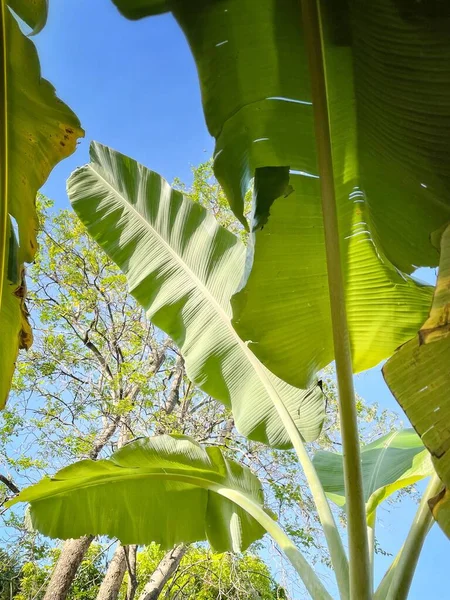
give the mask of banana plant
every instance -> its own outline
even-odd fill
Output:
[[[57,98],[53,86],[41,76],[38,56],[34,44],[22,30],[10,9],[37,34],[44,26],[47,18],[47,0],[0,0],[0,244],[0,409],[5,405],[19,348],[28,348],[33,341],[25,304],[24,262],[31,262],[37,249],[36,237],[38,225],[35,201],[37,191],[44,183],[55,165],[75,151],[77,139],[84,134],[74,113]],[[18,240],[16,240],[11,218],[17,223]]]
[[[250,226],[253,236],[244,281],[233,302],[233,324],[244,341],[270,370],[288,382],[304,388],[319,369],[335,359],[339,389],[347,509],[349,518],[350,596],[359,600],[370,599],[370,568],[352,374],[381,362],[416,334],[428,315],[433,291],[409,277],[417,266],[437,266],[440,254],[431,240],[450,219],[449,170],[448,165],[450,130],[450,11],[448,3],[433,1],[413,4],[399,0],[345,0],[332,3],[320,0],[205,0],[195,4],[181,0],[113,0],[124,15],[134,19],[170,11],[184,30],[197,65],[206,123],[215,141],[215,172],[227,194],[232,209],[243,222],[243,199],[251,178],[255,181],[254,211]]]
[[[326,535],[341,597],[349,599],[349,569],[339,531],[326,496],[330,495],[342,507],[345,503],[342,456],[319,453],[311,463],[304,446],[305,439],[312,440],[318,435],[323,417],[323,396],[317,386],[306,392],[284,384],[262,366],[241,341],[231,326],[230,299],[244,269],[244,251],[238,238],[219,226],[206,210],[172,189],[161,177],[129,158],[95,142],[91,147],[91,163],[77,170],[69,179],[68,192],[74,208],[92,236],[126,274],[130,290],[146,310],[150,319],[174,338],[184,355],[189,376],[218,400],[230,404],[241,432],[253,439],[282,447],[293,445],[305,470]],[[87,534],[107,534],[118,537],[125,543],[145,543],[151,540],[169,545],[178,541],[208,540],[217,548],[223,548],[214,536],[227,537],[212,531],[197,514],[198,502],[184,504],[192,513],[168,526],[165,519],[171,518],[169,490],[154,481],[180,475],[180,468],[197,473],[197,456],[220,456],[216,449],[199,450],[192,440],[164,437],[131,444],[107,461],[82,461],[22,492],[13,502],[30,502],[33,526],[47,535],[64,538]],[[417,436],[410,431],[392,434],[362,449],[362,463],[365,476],[364,499],[370,509],[366,524],[373,533],[375,509],[391,492],[433,474],[429,456]],[[266,530],[285,552],[314,599],[332,598],[292,542],[260,505],[258,510],[239,496],[238,505],[260,524],[259,536]],[[399,555],[396,562],[408,565],[400,571],[393,567],[382,581],[381,594],[398,580],[403,589],[414,571],[411,547],[419,547],[410,543]],[[215,515],[218,530],[231,514],[220,504]],[[142,523],[141,510],[147,515],[155,505],[155,517],[149,526]],[[434,477],[426,501],[439,490],[440,480]],[[236,465],[228,471],[236,474],[234,481],[241,481],[240,468]],[[227,548],[236,550],[241,547],[231,535]],[[278,391],[277,395],[267,392],[267,377]],[[193,521],[200,525],[193,534],[185,524]],[[142,491],[146,488],[149,505],[142,504]],[[212,477],[215,484],[228,485],[223,479],[218,482],[217,473]],[[415,539],[422,543],[424,538],[422,527]],[[272,431],[284,431],[284,438],[271,435]],[[133,507],[138,490],[136,517]],[[404,573],[395,580],[393,574],[398,572]],[[427,526],[432,518],[428,510]],[[112,506],[104,511],[106,501]],[[181,453],[183,466],[178,465]]]
[[[450,219],[449,179],[450,101],[450,8],[439,0],[413,4],[400,0],[337,0],[199,0],[113,0],[123,14],[134,19],[171,11],[184,31],[197,64],[206,123],[216,141],[214,168],[235,214],[252,233],[247,255],[232,236],[226,235],[199,209],[171,190],[161,178],[130,159],[96,144],[92,149],[92,163],[73,174],[67,187],[74,207],[91,234],[126,274],[131,290],[153,321],[179,343],[192,380],[219,400],[230,404],[241,433],[279,448],[293,445],[308,480],[325,533],[341,599],[359,600],[406,598],[422,543],[433,521],[429,506],[444,528],[448,527],[448,474],[444,400],[434,393],[434,382],[442,382],[448,327],[447,283],[438,286],[427,324],[413,343],[432,306],[433,290],[410,277],[417,266],[437,266],[440,253],[435,243]],[[385,366],[385,376],[425,442],[398,448],[399,435],[360,450],[352,375],[390,357],[400,345],[400,350]],[[425,466],[428,449],[439,477],[433,473],[405,543],[374,594],[372,576],[373,523],[376,506],[390,491],[431,472]],[[80,476],[85,466],[75,465],[75,480],[51,489],[49,481],[19,498],[30,501],[37,527],[54,535],[68,536],[63,509],[50,513],[53,500],[73,506],[71,498],[84,498],[91,514],[99,493]],[[315,384],[318,370],[336,360],[343,456],[317,456],[314,467],[304,443],[317,435],[323,416],[323,399]],[[286,547],[286,551],[313,598],[329,598],[318,578]],[[326,492],[346,508],[350,557],[348,561]],[[254,179],[253,212],[249,224],[243,216],[244,195]],[[92,516],[76,534],[109,531]],[[417,399],[425,391],[436,407],[432,414]],[[323,464],[331,464],[332,491],[324,474]],[[375,454],[375,469],[367,481],[365,475]],[[287,540],[270,531],[283,549]],[[440,262],[446,263],[444,234]],[[387,459],[395,449],[396,465]],[[426,365],[434,366],[434,379]]]

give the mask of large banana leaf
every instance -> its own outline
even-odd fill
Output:
[[[376,508],[389,496],[400,489],[410,485],[432,474],[433,470],[429,453],[424,447],[418,435],[411,428],[401,431],[396,431],[386,435],[373,442],[362,447],[361,455],[364,495],[368,522],[373,525]],[[345,506],[345,491],[342,454],[325,451],[318,451],[314,457],[313,462],[328,498],[340,506]]]
[[[243,551],[254,541],[262,537],[265,531],[248,513],[226,497],[229,490],[244,496],[259,509],[263,508],[264,499],[261,484],[249,469],[223,457],[219,448],[204,448],[188,437],[162,435],[129,443],[106,460],[83,460],[61,470],[51,478],[47,478],[23,491],[9,503],[29,502],[32,525],[42,533],[51,537],[66,539],[88,534],[116,537],[124,544],[146,544],[155,542],[168,549],[181,542],[187,543],[208,540],[217,551]]]
[[[236,236],[219,226],[212,215],[171,188],[160,176],[127,157],[95,142],[91,147],[91,163],[75,172],[68,181],[68,193],[74,208],[92,236],[127,276],[130,291],[146,310],[150,319],[176,341],[185,358],[188,376],[207,393],[226,404],[231,404],[237,427],[243,435],[279,447],[289,446],[289,438],[279,415],[293,421],[305,440],[313,440],[319,435],[324,416],[324,398],[317,384],[307,391],[292,387],[276,377],[263,366],[236,333],[231,324],[230,297],[238,286],[244,268],[245,248]]]
[[[38,225],[35,204],[36,191],[41,187],[56,164],[75,150],[77,138],[83,134],[78,120],[71,110],[56,97],[54,88],[49,82],[41,78],[38,56],[33,43],[23,32],[3,1],[0,12],[0,248],[0,322],[1,326],[0,357],[0,407],[4,407],[19,347],[28,347],[31,337],[24,310],[23,295],[25,289],[23,281],[23,262],[32,261],[37,248],[36,235]],[[26,1],[22,0],[11,0],[7,3],[36,33],[45,23],[47,12],[47,0]],[[10,214],[18,224],[19,244],[14,260],[16,264],[12,280],[8,256],[8,245],[11,238],[10,225]]]
[[[449,218],[450,68],[449,9],[440,2],[424,9],[421,2],[411,7],[398,0],[354,1],[346,2],[323,2],[323,28],[335,182],[345,269],[346,296],[355,371],[371,367],[391,354],[396,347],[411,338],[426,315],[431,299],[430,291],[404,276],[419,265],[436,265],[439,256],[428,238]],[[289,169],[290,183],[272,196],[263,183],[255,197],[255,246],[249,257],[254,260],[250,278],[235,302],[235,327],[259,358],[283,379],[304,387],[313,373],[333,359],[321,208],[310,87],[299,2],[295,0],[208,0],[194,3],[176,0],[168,4],[187,36],[198,67],[205,115],[209,130],[216,139],[215,170],[237,215],[242,219],[243,199],[251,178],[262,169],[278,167],[281,182]],[[134,17],[155,12],[155,3],[141,1]],[[128,16],[136,4],[115,0],[116,5]]]
[[[441,257],[439,275],[431,312],[429,317],[416,337],[401,347],[386,364],[382,370],[388,385],[431,454],[436,471],[445,485],[450,489],[450,432],[449,428],[450,414],[450,273],[450,227],[447,227],[441,238]],[[436,503],[432,512],[450,537],[450,505],[447,494],[441,501]]]

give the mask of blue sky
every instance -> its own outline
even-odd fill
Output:
[[[88,145],[91,140],[97,140],[133,157],[162,175],[170,181],[176,176],[190,183],[190,166],[198,164],[211,156],[213,144],[204,123],[195,67],[183,35],[172,18],[166,15],[137,22],[129,22],[120,16],[110,0],[51,0],[48,26],[34,40],[39,49],[43,75],[54,84],[60,97],[69,104],[78,115],[86,132],[77,152],[54,170],[43,190],[60,208],[69,206],[64,184],[72,170],[88,161]],[[421,600],[432,595],[438,598],[448,598],[446,575],[448,550],[447,541],[436,525],[427,539],[410,596],[411,600]],[[385,550],[395,553],[404,539],[415,510],[413,503],[408,501],[395,508],[381,511],[382,519],[377,531],[380,543]],[[379,368],[356,377],[357,391],[370,402],[377,402],[384,408],[400,411],[384,384]],[[378,556],[377,581],[389,564],[389,560]]]

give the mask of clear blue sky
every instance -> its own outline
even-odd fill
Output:
[[[48,26],[35,38],[40,54],[43,75],[55,85],[59,95],[78,115],[86,132],[77,152],[54,170],[43,190],[60,207],[68,206],[64,183],[71,171],[88,161],[88,143],[94,139],[130,155],[170,180],[177,176],[189,184],[191,166],[210,158],[214,146],[204,123],[195,68],[188,47],[180,30],[172,18],[166,15],[131,23],[120,16],[110,0],[51,0]],[[410,596],[412,600],[422,600],[432,596],[440,599],[449,598],[447,582],[449,544],[436,525],[427,539]],[[416,507],[409,501],[390,511],[381,510],[382,520],[376,533],[384,550],[395,553],[405,536]],[[357,376],[357,389],[368,401],[379,402],[381,406],[401,412],[384,384],[379,369]],[[380,577],[390,561],[379,556],[376,577]]]

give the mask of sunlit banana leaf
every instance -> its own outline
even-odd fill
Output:
[[[129,443],[106,460],[83,460],[61,470],[53,478],[47,478],[23,491],[9,503],[29,502],[32,526],[44,534],[54,538],[76,538],[86,534],[105,535],[118,539],[124,544],[148,544],[154,541],[167,549],[181,542],[187,543],[208,540],[216,551],[243,551],[254,541],[262,537],[265,531],[249,514],[226,497],[228,490],[242,495],[259,508],[263,508],[264,499],[261,484],[249,469],[223,457],[220,448],[204,448],[189,437],[162,435]]]
[[[402,343],[411,338],[424,319],[431,301],[430,291],[404,276],[418,266],[437,264],[438,254],[430,242],[430,234],[450,218],[449,186],[450,102],[450,10],[445,2],[407,3],[400,0],[379,0],[369,3],[352,0],[348,2],[323,2],[323,24],[336,191],[345,268],[346,295],[355,370],[367,369],[387,357]],[[308,68],[302,31],[300,3],[295,0],[212,0],[193,3],[179,0],[167,3],[114,1],[127,16],[139,17],[170,8],[186,34],[198,67],[205,117],[210,133],[216,138],[215,171],[237,215],[243,220],[243,199],[251,179],[259,169],[280,167],[280,181],[290,172],[290,182],[282,194],[270,196],[264,184],[255,198],[256,232],[252,274],[234,306],[236,329],[256,354],[269,368],[294,385],[304,386],[316,370],[333,360],[321,208]]]
[[[372,524],[377,507],[389,496],[400,489],[408,486],[432,474],[433,468],[428,451],[424,447],[418,435],[411,428],[401,431],[396,431],[386,435],[373,442],[362,447],[361,454],[364,497],[366,503],[367,521]],[[313,462],[326,493],[331,500],[341,507],[345,505],[345,492],[342,454],[325,451],[319,451],[315,454]]]
[[[91,147],[91,163],[75,172],[68,181],[68,192],[72,205],[92,236],[126,275],[130,291],[145,309],[151,321],[173,338],[184,355],[189,378],[210,395],[226,404],[231,404],[237,427],[243,435],[278,447],[289,446],[289,438],[278,415],[285,412],[295,423],[306,441],[318,437],[324,417],[324,398],[317,384],[307,391],[292,387],[276,377],[263,366],[236,333],[231,324],[230,297],[236,289],[242,276],[245,258],[245,248],[238,238],[217,224],[216,220],[202,207],[185,198],[158,175],[129,158],[95,142]]]
[[[440,268],[436,290],[430,315],[417,336],[399,349],[383,368],[384,377],[391,390],[431,454],[436,471],[445,485],[450,488],[450,432],[449,428],[450,416],[450,271],[450,226],[442,234]],[[450,515],[445,516],[449,505],[448,496],[433,508],[435,516],[442,511],[438,521],[444,525],[446,533],[450,536]]]

